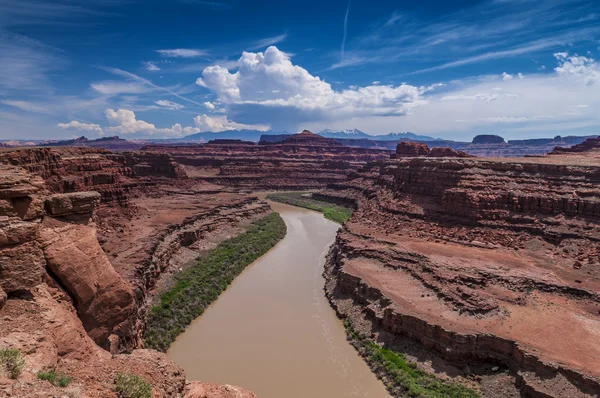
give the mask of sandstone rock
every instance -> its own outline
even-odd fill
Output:
[[[46,262],[42,251],[39,244],[34,241],[15,246],[0,249],[0,286],[7,294],[15,291],[28,289],[41,283],[45,270]]]
[[[96,207],[100,202],[101,197],[99,193],[94,191],[89,191],[87,192],[79,192],[64,194],[55,194],[46,199],[46,208],[49,214],[55,216],[63,216],[73,214],[81,214],[92,213]]]
[[[36,240],[39,227],[38,223],[29,222],[23,221],[19,218],[0,217],[0,248],[6,246],[10,246]]]
[[[49,268],[54,276],[73,299],[80,318],[87,332],[94,341],[103,346],[107,344],[106,340],[117,326],[128,319],[132,315],[134,308],[134,297],[132,289],[119,275],[113,268],[97,240],[95,228],[86,225],[72,224],[55,220],[49,219],[44,221],[40,234],[44,252]]]
[[[226,385],[221,385],[214,383],[204,383],[196,381],[188,382],[185,387],[183,398],[256,398],[257,396],[253,393],[236,386]]]
[[[429,147],[423,143],[412,142],[408,141],[409,142],[399,142],[396,149],[396,154],[399,156],[406,157],[421,156],[425,156],[429,155],[430,151]]]
[[[0,164],[0,199],[7,199],[26,196],[37,192],[42,188],[43,182],[39,177],[33,176],[28,173],[20,167],[9,166]]]

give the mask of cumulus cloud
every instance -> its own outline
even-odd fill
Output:
[[[154,103],[162,107],[173,110],[179,110],[185,108],[183,105],[167,100],[159,100]]]
[[[218,132],[223,131],[229,130],[252,129],[258,130],[265,131],[269,130],[269,125],[248,125],[237,123],[231,121],[225,116],[216,116],[212,117],[207,115],[198,115],[194,120],[197,127],[202,131]]]
[[[199,57],[207,55],[206,51],[198,49],[187,49],[182,48],[178,49],[166,49],[156,50],[156,52],[165,57],[176,58],[190,58]]]
[[[424,103],[421,98],[422,92],[418,87],[402,84],[398,86],[384,85],[373,85],[337,91],[332,88],[330,84],[311,74],[305,69],[292,63],[289,55],[272,45],[264,52],[243,52],[237,63],[237,71],[233,73],[219,65],[210,66],[204,69],[202,76],[196,83],[211,90],[226,106],[236,121],[247,123],[264,123],[273,122],[280,127],[290,127],[297,123],[318,120],[328,120],[358,115],[369,116],[381,116],[404,115],[410,109]]]
[[[553,54],[559,62],[559,66],[554,69],[560,76],[571,76],[576,77],[584,81],[588,85],[594,84],[600,82],[600,67],[594,59],[589,57],[575,55],[571,56],[566,52],[562,52]]]
[[[214,110],[215,109],[215,105],[210,102],[206,101],[208,102],[204,102],[203,104],[206,108],[210,110]]]
[[[123,134],[127,134],[143,132],[143,133],[154,134],[157,130],[154,125],[141,120],[137,120],[134,112],[130,110],[120,109],[116,111],[112,109],[108,109],[104,112],[110,126],[105,129],[108,131]]]
[[[505,81],[512,80],[513,76],[505,72],[503,72],[502,77],[503,80]]]
[[[78,121],[72,121],[68,123],[60,123],[56,126],[62,129],[72,129],[94,133],[103,134],[102,128],[97,124],[92,124],[82,123]]]
[[[98,124],[88,124],[75,121],[57,124],[59,128],[68,129],[74,129],[102,134],[104,132],[121,135],[130,135],[145,136],[152,135],[164,137],[182,137],[204,131],[218,132],[227,130],[242,129],[254,129],[264,131],[269,130],[269,125],[250,125],[229,121],[225,115],[212,117],[205,115],[198,116],[194,119],[195,125],[184,127],[178,123],[166,128],[158,128],[153,124],[137,118],[133,110],[121,109],[116,110],[108,108],[105,112],[108,126],[103,129]]]

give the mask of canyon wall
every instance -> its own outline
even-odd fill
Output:
[[[332,185],[319,196],[329,200],[353,202],[357,210],[341,230],[329,259],[326,273],[328,294],[341,315],[353,319],[356,325],[368,319],[368,331],[385,342],[384,335],[417,342],[445,360],[468,373],[482,364],[490,363],[508,368],[522,395],[538,397],[573,397],[596,396],[600,391],[600,352],[595,343],[600,336],[600,164],[589,161],[589,153],[582,158],[558,156],[504,160],[458,158],[404,157],[371,163],[350,174],[348,181]]]
[[[201,145],[170,146],[162,145],[147,146],[142,149],[151,152],[168,153],[179,163],[184,166],[189,176],[213,183],[251,190],[260,189],[296,190],[300,189],[323,188],[332,183],[344,181],[348,173],[366,162],[389,158],[391,151],[379,149],[371,149],[343,146],[334,141],[306,131],[305,132],[287,137],[283,142],[257,144],[235,140],[217,140]]]
[[[117,372],[134,372],[153,384],[154,396],[203,397],[254,396],[241,389],[198,383],[186,383],[183,371],[168,360],[164,354],[144,349],[141,338],[145,325],[145,316],[160,281],[224,239],[241,231],[244,224],[269,212],[268,205],[254,197],[229,192],[221,187],[189,181],[183,170],[169,155],[146,152],[127,152],[119,154],[92,148],[29,148],[0,151],[0,346],[20,349],[25,355],[25,370],[17,382],[0,375],[0,394],[23,397],[67,393],[47,382],[36,381],[39,370],[59,369],[73,377],[73,388],[90,397],[115,396],[113,381]]]

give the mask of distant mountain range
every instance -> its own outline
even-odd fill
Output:
[[[371,135],[356,129],[348,129],[338,131],[327,129],[316,133],[326,138],[343,139],[368,139],[386,141],[411,140],[426,141],[433,141],[437,139],[427,136],[414,134],[409,132],[391,133],[383,135]],[[238,139],[257,142],[262,135],[271,135],[292,134],[287,132],[283,132],[251,130],[228,130],[221,132],[208,132],[198,133],[184,137],[180,140],[189,141],[202,141],[207,142],[216,139]]]
[[[326,129],[316,133],[322,136],[329,138],[342,139],[369,139],[383,141],[413,140],[426,141],[433,141],[437,139],[427,136],[415,134],[410,132],[390,133],[383,135],[374,135],[368,134],[357,129],[348,129],[337,131],[329,129]]]

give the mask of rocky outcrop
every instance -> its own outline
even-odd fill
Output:
[[[101,196],[98,192],[92,191],[80,192],[64,194],[56,194],[48,197],[45,202],[47,213],[53,217],[80,214],[91,214],[100,202]]]
[[[131,288],[119,275],[114,269],[100,246],[96,237],[96,230],[90,225],[75,224],[49,218],[44,221],[40,234],[40,239],[49,272],[54,277],[70,296],[86,331],[95,342],[101,346],[109,348],[110,344],[117,344],[113,349],[118,349],[118,341],[108,340],[113,333],[119,333],[116,329],[123,323],[131,319],[134,315],[135,306],[133,292]]]
[[[396,155],[401,156],[412,157],[421,156],[425,156],[429,155],[430,151],[429,147],[425,143],[407,142],[398,142],[396,149]]]
[[[52,193],[69,193],[87,191],[97,191],[101,196],[101,200],[104,205],[112,205],[127,207],[130,197],[153,188],[157,184],[153,179],[166,177],[171,179],[178,180],[185,177],[185,171],[167,155],[162,154],[139,152],[126,152],[122,154],[117,154],[103,149],[83,147],[61,147],[59,148],[22,148],[0,153],[0,164],[16,166],[22,170],[13,173],[22,173],[23,169],[37,177],[41,178],[43,186]],[[19,178],[16,175],[10,178]]]
[[[497,135],[478,135],[473,138],[472,143],[473,144],[477,145],[498,144],[504,144],[505,142],[503,138]]]
[[[600,138],[589,138],[580,144],[574,145],[570,147],[555,147],[554,150],[549,154],[552,155],[564,154],[579,153],[583,153],[595,151],[600,151]]]

